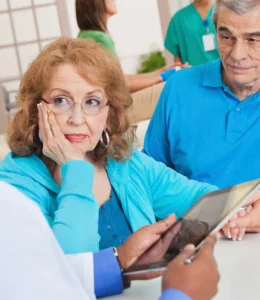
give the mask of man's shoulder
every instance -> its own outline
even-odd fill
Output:
[[[214,61],[212,62],[188,68],[183,69],[177,72],[172,76],[171,76],[167,82],[168,84],[172,86],[177,90],[181,89],[186,88],[190,89],[194,87],[203,86],[203,82],[205,77],[213,70],[211,69],[217,69],[216,65],[220,65],[218,61]]]
[[[167,84],[173,87],[178,90],[181,89],[188,87],[192,87],[194,85],[198,85],[202,82],[205,75],[207,71],[208,65],[209,64],[204,64],[206,65],[201,65],[189,68],[183,69],[177,72],[172,76],[168,79]]]
[[[163,91],[160,102],[163,106],[167,107],[167,111],[170,112],[178,106],[183,108],[187,106],[194,105],[197,103],[192,100],[200,98],[204,99],[209,91],[213,91],[212,88],[209,90],[209,86],[213,87],[219,85],[219,81],[222,75],[217,76],[216,72],[221,72],[217,70],[217,65],[219,65],[219,62],[215,61],[210,63],[209,63],[185,69],[179,71],[175,73],[168,79]]]

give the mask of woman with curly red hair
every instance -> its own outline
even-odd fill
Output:
[[[133,148],[134,136],[129,129],[127,111],[132,101],[118,59],[103,47],[92,41],[61,38],[47,46],[32,63],[22,79],[18,95],[20,107],[9,129],[8,140],[11,152],[0,165],[0,179],[12,184],[37,203],[48,221],[57,239],[65,253],[75,253],[91,251],[121,245],[127,237],[144,225],[151,224],[174,213],[179,217],[204,194],[216,189],[215,187],[188,179]]]

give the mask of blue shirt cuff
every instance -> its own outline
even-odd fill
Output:
[[[95,293],[96,297],[102,297],[110,295],[118,294],[123,292],[123,284],[121,271],[116,257],[115,257],[113,249],[111,248],[94,253],[94,279]]]
[[[192,300],[191,298],[182,292],[178,290],[174,289],[166,289],[164,291],[159,299],[160,300]]]

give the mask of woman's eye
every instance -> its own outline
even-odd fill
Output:
[[[66,98],[62,97],[58,97],[54,99],[53,100],[53,104],[58,105],[63,105],[68,103],[68,100]]]
[[[91,106],[99,106],[101,101],[97,99],[93,98],[89,99],[88,98],[85,102],[86,105]]]

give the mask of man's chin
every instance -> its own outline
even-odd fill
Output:
[[[229,79],[228,81],[237,86],[246,87],[250,88],[251,87],[255,86],[256,83],[259,82],[260,78],[258,79],[254,76],[250,76],[247,74],[228,74]]]
[[[254,87],[257,82],[257,80],[256,79],[252,80],[249,81],[248,78],[234,78],[232,81],[233,84],[238,87],[250,88]]]

